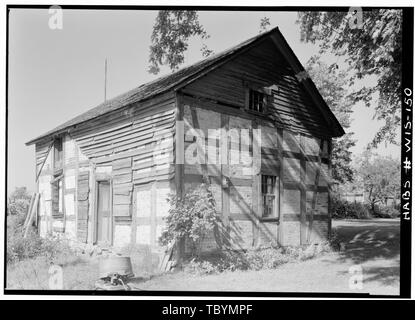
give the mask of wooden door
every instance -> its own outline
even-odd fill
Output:
[[[99,181],[97,184],[97,203],[96,236],[96,243],[103,245],[111,245],[112,230],[112,226],[111,201],[111,187],[109,181]]]

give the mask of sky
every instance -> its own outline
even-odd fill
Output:
[[[99,10],[63,10],[63,29],[49,29],[50,14],[44,9],[15,9],[10,12],[9,21],[8,136],[8,193],[18,186],[26,186],[30,192],[35,190],[35,155],[34,146],[25,146],[26,142],[101,103],[104,99],[104,62],[108,58],[107,85],[107,98],[113,97],[169,72],[168,68],[162,68],[161,73],[156,76],[148,73],[148,60],[152,29],[157,11]],[[300,42],[299,27],[296,22],[297,12],[223,12],[199,11],[200,22],[211,36],[205,43],[215,52],[219,52],[258,34],[260,19],[265,16],[270,17],[271,27],[278,26],[289,44],[303,65],[314,54],[318,52],[318,46]],[[361,153],[370,141],[382,123],[373,119],[374,111],[358,103],[354,108],[350,131],[355,133],[356,145],[352,150],[355,155]],[[185,66],[203,59],[200,50],[202,43],[200,39],[192,39],[185,57]],[[400,153],[400,147],[381,144],[376,152],[397,157]]]

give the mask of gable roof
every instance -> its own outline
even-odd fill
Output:
[[[149,82],[104,102],[97,106],[51,130],[27,142],[26,145],[30,145],[50,136],[56,135],[66,131],[71,127],[130,105],[134,103],[149,99],[155,96],[171,90],[176,90],[192,82],[243,52],[270,36],[284,55],[290,65],[295,70],[304,71],[303,67],[287,43],[277,27],[251,38],[229,49],[170,74]],[[318,107],[331,127],[333,132],[333,136],[340,136],[344,134],[344,131],[340,124],[323,99],[310,78],[308,78],[302,82],[306,83],[305,88],[314,99]]]

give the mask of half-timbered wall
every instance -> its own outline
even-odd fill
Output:
[[[181,103],[183,108],[185,132],[191,127],[202,130],[207,138],[209,129],[222,128],[229,133],[226,144],[222,141],[217,143],[215,148],[206,140],[205,156],[226,153],[230,161],[224,165],[211,165],[185,164],[184,169],[186,189],[203,180],[202,176],[208,176],[212,192],[228,234],[232,246],[238,248],[247,248],[273,244],[288,245],[296,245],[319,242],[327,239],[330,224],[328,183],[329,179],[329,149],[331,139],[328,126],[319,110],[313,103],[295,75],[275,49],[274,43],[269,40],[237,57],[182,89]],[[261,175],[276,176],[277,216],[267,219],[262,218]],[[253,113],[246,110],[248,88],[264,90],[269,94],[266,114]],[[239,153],[240,159],[244,158],[244,153],[252,158],[251,168],[259,168],[259,172],[249,174],[249,169],[242,160],[237,164],[232,164],[232,155]],[[238,145],[232,135],[232,129],[251,129],[251,137],[244,140],[240,135]],[[212,236],[206,247],[210,250],[216,246],[215,240]],[[195,138],[187,137],[184,142],[185,148],[194,142]],[[256,129],[261,132],[260,139],[254,140],[252,131]],[[229,177],[229,187],[223,187],[221,183],[224,177]],[[244,144],[250,145],[244,148]]]
[[[225,235],[208,237],[204,244],[206,251],[225,245],[243,249],[274,244],[293,245],[317,242],[327,238],[330,223],[329,210],[330,197],[328,192],[330,143],[330,130],[321,113],[301,85],[301,77],[295,74],[277,51],[272,40],[268,39],[186,86],[178,92],[170,92],[79,124],[63,134],[64,215],[59,217],[52,216],[53,154],[50,141],[36,143],[36,167],[39,191],[42,195],[40,202],[40,234],[45,235],[53,232],[64,233],[70,238],[87,243],[94,243],[96,239],[96,190],[98,181],[109,181],[111,190],[112,226],[111,244],[118,247],[134,244],[156,247],[158,238],[163,228],[163,218],[168,212],[166,198],[169,193],[188,190],[203,181],[208,181],[224,226]],[[262,217],[263,209],[261,175],[273,176],[276,214],[266,218]],[[264,90],[267,94],[266,114],[253,113],[246,109],[248,89]],[[174,163],[177,144],[183,147],[190,157],[197,155],[195,160],[182,166]],[[186,135],[180,144],[175,136],[177,120],[183,120]],[[203,152],[193,148],[197,139],[195,132],[201,132],[204,142]]]
[[[330,132],[328,126],[319,110],[313,104],[312,100],[302,88],[300,83],[302,75],[296,75],[278,52],[271,39],[267,39],[260,44],[238,56],[185,87],[183,93],[199,97],[208,98],[239,110],[243,113],[247,100],[247,88],[256,89],[265,89],[271,97],[268,107],[267,115],[262,117],[281,127],[296,132],[300,132],[314,136],[328,137]]]
[[[98,181],[109,181],[111,185],[112,223],[112,246],[121,247],[135,243],[157,247],[157,238],[161,234],[163,226],[162,217],[168,213],[167,196],[175,188],[171,181],[174,176],[173,153],[173,141],[175,126],[175,95],[170,93],[146,102],[136,104],[117,112],[83,123],[63,134],[63,154],[64,216],[55,218],[52,214],[52,205],[53,155],[50,141],[36,145],[37,172],[39,173],[40,211],[40,232],[42,236],[53,233],[60,234],[81,242],[96,243],[96,190]],[[142,219],[143,214],[146,218]]]

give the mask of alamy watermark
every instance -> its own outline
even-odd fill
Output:
[[[50,16],[48,21],[48,25],[50,29],[55,30],[59,30],[63,29],[63,11],[61,7],[57,5],[54,5],[49,8],[48,12]]]
[[[169,163],[195,165],[211,165],[219,167],[221,165],[238,165],[242,167],[241,175],[254,175],[259,173],[261,160],[261,129],[249,128],[233,128],[227,129],[223,128],[202,130],[191,127],[184,120],[176,122],[175,159],[171,153],[165,151],[173,149],[173,139],[168,134],[159,138],[153,150],[153,158],[156,166],[160,166],[166,163],[167,159]],[[259,152],[254,152],[255,148]]]
[[[363,288],[363,269],[361,265],[354,265],[349,268],[349,276],[350,274],[349,281],[349,288],[352,290],[362,290]]]

